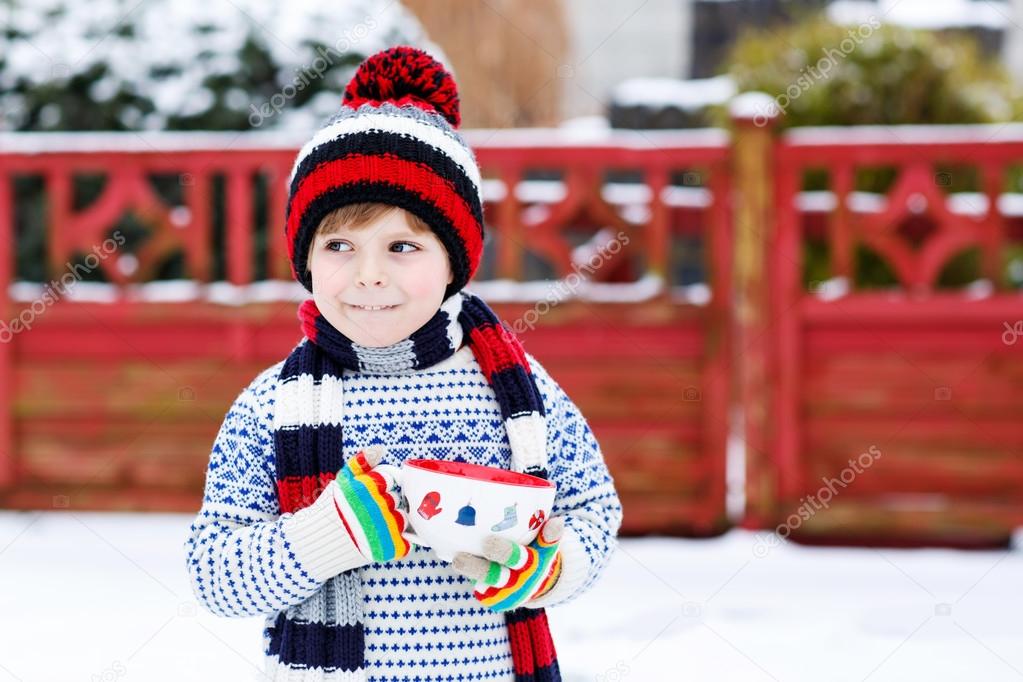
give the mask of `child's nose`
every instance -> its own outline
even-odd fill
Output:
[[[357,268],[356,279],[357,283],[361,286],[382,286],[386,284],[386,274],[381,264],[377,258],[364,255],[359,261]]]

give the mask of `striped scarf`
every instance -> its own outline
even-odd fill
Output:
[[[305,338],[283,363],[275,395],[274,440],[279,501],[282,513],[294,512],[312,503],[343,466],[342,433],[343,423],[342,372],[345,368],[369,374],[403,374],[426,368],[453,355],[465,338],[496,395],[512,451],[511,469],[547,479],[546,420],[542,399],[519,340],[502,325],[485,301],[462,289],[447,298],[434,317],[406,339],[385,348],[358,346],[328,323],[311,298],[300,305],[299,317]],[[269,630],[269,653],[279,659],[281,675],[295,669],[316,669],[316,679],[365,680],[362,586],[358,571],[346,571],[328,580],[324,587],[304,603],[281,612]],[[555,651],[544,609],[521,608],[505,612],[516,682],[557,682],[561,679]]]

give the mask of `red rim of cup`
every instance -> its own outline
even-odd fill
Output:
[[[531,475],[498,468],[462,462],[438,460],[416,459],[407,460],[404,464],[410,467],[422,470],[469,479],[502,484],[535,488],[548,488],[553,487],[553,482]]]

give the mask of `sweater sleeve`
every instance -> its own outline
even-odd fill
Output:
[[[562,516],[565,521],[565,531],[560,544],[562,555],[562,573],[552,589],[540,598],[527,603],[530,608],[552,607],[573,600],[591,588],[600,577],[610,560],[617,545],[617,535],[622,519],[622,509],[612,477],[606,465],[598,443],[585,418],[575,404],[537,361],[526,353],[543,399],[548,418],[548,474],[558,488],[551,516]]]
[[[203,502],[185,541],[186,563],[193,592],[201,605],[216,615],[235,617],[271,614],[307,600],[330,576],[368,563],[353,545],[333,504],[334,486],[328,486],[313,504],[293,514],[280,514],[276,483],[272,428],[273,388],[280,369],[280,363],[264,371],[239,395],[229,410],[214,441],[206,476]]]

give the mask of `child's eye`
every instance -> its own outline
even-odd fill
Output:
[[[413,247],[411,248],[417,250],[420,248],[414,244],[410,242],[403,241],[401,242],[394,242],[391,246],[406,246]],[[400,253],[408,253],[411,251],[400,251]]]
[[[337,252],[346,252],[350,251],[350,246],[347,242],[335,241],[330,241],[325,244],[326,249]],[[408,253],[412,250],[419,250],[418,246],[410,242],[402,241],[392,243],[391,247],[397,247],[401,250],[401,247],[410,247],[410,249],[396,251],[399,253]]]

